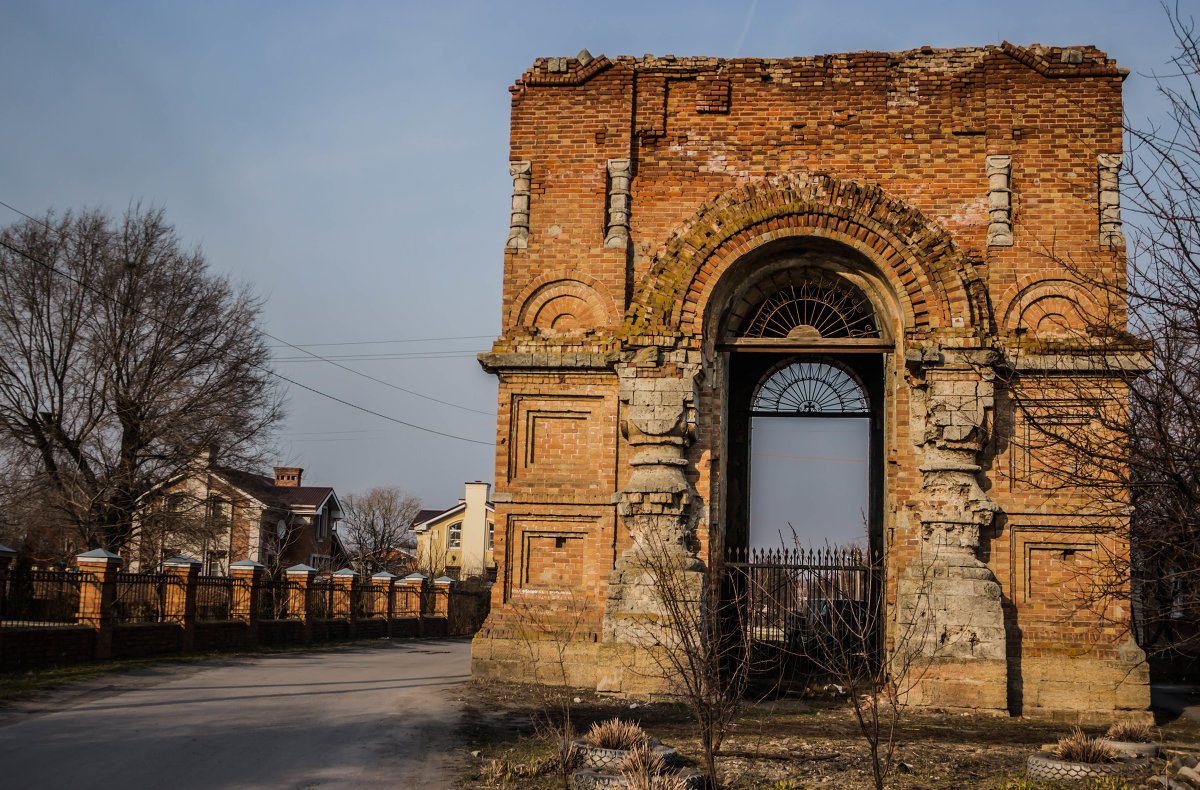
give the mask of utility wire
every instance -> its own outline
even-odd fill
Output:
[[[453,408],[487,416],[492,416],[492,412],[481,410],[447,401],[412,390],[378,378],[362,372],[307,350],[303,347],[290,343],[263,330],[263,335],[280,344],[298,351],[313,359],[323,361],[345,371],[410,395]],[[58,233],[56,229],[43,220],[32,216],[16,208],[5,202],[0,201],[1,205],[30,220],[39,223],[53,232]],[[39,261],[34,261],[47,267],[63,276],[69,276],[60,272],[50,264]],[[17,251],[10,247],[8,248],[30,259],[36,260],[22,252]],[[183,334],[181,330],[162,324],[173,331]],[[312,391],[330,398],[334,397],[313,389]],[[296,382],[291,382],[303,388],[312,389]],[[284,377],[272,371],[268,372],[283,379]],[[106,294],[95,291],[103,297],[108,298]],[[155,320],[150,316],[142,314],[146,317]],[[84,287],[83,283],[76,281],[80,285]],[[423,428],[420,430],[432,430]],[[448,436],[451,434],[442,434]]]
[[[97,289],[83,282],[70,274],[60,270],[52,264],[45,262],[10,244],[6,240],[0,239],[0,246],[78,285],[179,335],[208,346],[212,350],[216,350],[213,344],[186,332],[164,321]],[[252,366],[274,377],[312,393],[373,416],[417,430],[470,443],[491,446],[493,443],[451,434],[404,421],[359,405],[304,384],[282,375],[263,365],[245,360]],[[7,204],[0,202],[0,204],[11,209]]]
[[[298,344],[304,348],[339,346],[371,345],[413,343],[432,342],[440,341],[474,339],[487,339],[495,336],[490,335],[461,336],[430,338],[417,338],[389,340],[333,342]]]

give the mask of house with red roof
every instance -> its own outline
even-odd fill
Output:
[[[196,465],[154,490],[144,501],[138,513],[130,554],[132,570],[153,570],[166,558],[184,554],[202,560],[205,574],[227,574],[230,562],[248,558],[276,572],[296,564],[308,564],[324,574],[344,566],[348,557],[334,526],[342,517],[342,506],[332,487],[303,485],[303,469],[296,467],[275,467],[271,476],[220,466],[203,455]]]

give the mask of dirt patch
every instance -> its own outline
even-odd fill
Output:
[[[834,699],[786,698],[747,707],[732,725],[718,763],[725,786],[747,790],[789,790],[814,787],[873,788],[868,748],[848,707]],[[906,712],[898,737],[896,761],[904,764],[888,783],[898,790],[956,790],[963,788],[1004,788],[1010,781],[1015,789],[1034,790],[1042,785],[1022,784],[1026,756],[1069,732],[1069,724],[1006,717]],[[551,765],[552,750],[548,739],[538,733],[542,696],[534,687],[511,684],[474,685],[467,702],[464,737],[474,755],[466,761],[458,786],[465,788],[510,788],[514,790],[550,790],[559,786]],[[700,749],[687,708],[671,702],[633,702],[577,691],[571,714],[577,731],[615,715],[638,722],[652,735],[679,749],[691,768],[700,768]],[[1157,731],[1164,747],[1200,751],[1200,724],[1177,718]],[[1104,727],[1084,727],[1091,734],[1100,734]]]

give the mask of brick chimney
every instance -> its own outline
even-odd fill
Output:
[[[304,469],[296,467],[274,467],[275,485],[283,487],[300,487],[302,476]]]

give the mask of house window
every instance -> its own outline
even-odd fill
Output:
[[[184,512],[185,495],[181,493],[173,493],[166,496],[165,507],[166,512],[174,514]]]
[[[210,551],[206,553],[204,575],[225,575],[227,571],[226,562],[227,553],[224,551]]]
[[[490,552],[494,550],[494,522],[488,522],[488,541],[487,548]]]
[[[213,497],[210,501],[210,509],[213,525],[219,525],[228,523],[230,512],[230,504],[227,500]]]
[[[457,522],[449,526],[448,548],[452,550],[461,549],[461,534],[462,522]]]
[[[322,554],[311,554],[309,558],[309,565],[321,573],[329,573],[332,569],[331,556]]]
[[[326,537],[328,523],[327,516],[327,511],[323,509],[316,515],[316,536],[318,540],[324,540]]]

